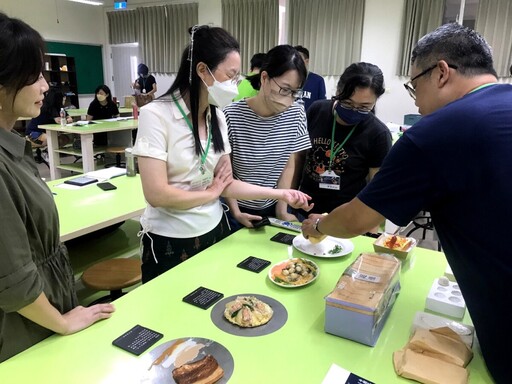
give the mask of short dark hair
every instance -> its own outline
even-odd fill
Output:
[[[359,63],[354,63],[347,67],[339,79],[337,86],[337,94],[336,98],[340,100],[345,100],[350,98],[358,87],[363,88],[370,88],[378,98],[385,92],[383,74],[379,67],[373,64],[364,62],[357,62]]]
[[[142,63],[140,63],[137,68],[137,71],[138,75],[142,75],[144,76],[148,75],[149,71],[149,70],[148,66]]]
[[[106,100],[109,104],[113,102],[112,99],[112,94],[110,88],[106,85],[103,84],[98,86],[95,91],[95,95],[101,90],[105,92],[108,95]],[[96,97],[94,100],[98,101],[97,100]]]
[[[191,112],[196,153],[199,155],[203,152],[199,138],[198,127],[199,94],[202,82],[195,69],[200,61],[205,63],[212,72],[216,69],[219,64],[225,60],[229,53],[234,52],[240,52],[240,47],[238,41],[227,31],[219,27],[211,27],[204,25],[202,26],[195,26],[189,29],[191,36],[191,42],[184,50],[182,54],[180,66],[174,82],[166,93],[162,97],[168,96],[179,90],[181,95],[189,94]],[[221,135],[216,116],[216,107],[211,105],[212,142],[215,153],[224,151],[224,143]]]
[[[266,54],[264,53],[257,53],[253,55],[250,61],[250,69],[251,71],[255,69],[253,68],[261,68],[263,64],[266,57]]]
[[[19,90],[28,85],[34,84],[38,79],[43,69],[43,57],[45,49],[45,44],[41,35],[35,30],[27,24],[19,19],[11,18],[0,12],[0,85],[6,88],[9,93],[13,93],[15,97]]]
[[[309,50],[306,48],[300,45],[298,45],[294,47],[298,52],[303,54],[307,60],[310,56],[309,54]]]
[[[259,90],[261,85],[261,74],[263,71],[267,72],[270,78],[278,77],[290,70],[297,70],[300,82],[300,89],[303,85],[307,76],[307,70],[304,61],[296,49],[289,45],[278,45],[267,52],[265,60],[260,69],[260,73],[253,75],[247,77],[254,89]]]
[[[419,69],[425,69],[434,64],[440,60],[445,60],[447,63],[457,67],[457,71],[462,75],[470,76],[484,74],[497,75],[493,65],[492,51],[490,46],[480,34],[470,28],[461,25],[457,23],[449,23],[441,26],[421,38],[413,50],[411,58],[411,63],[416,65]]]

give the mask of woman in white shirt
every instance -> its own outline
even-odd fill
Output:
[[[183,53],[179,70],[174,83],[164,95],[141,109],[137,139],[133,152],[139,157],[139,166],[144,192],[148,205],[141,219],[142,231],[142,282],[146,282],[217,242],[229,234],[230,230],[220,202],[219,196],[247,199],[269,198],[282,200],[293,206],[309,209],[308,196],[295,190],[283,190],[259,187],[233,179],[230,158],[230,149],[225,118],[221,110],[236,96],[240,65],[239,45],[235,38],[220,27],[196,26],[190,29],[191,41]]]

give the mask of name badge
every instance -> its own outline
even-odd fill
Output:
[[[213,173],[209,171],[205,171],[205,173],[200,175],[196,178],[191,181],[191,190],[204,190],[209,186],[211,185],[213,178]]]
[[[320,174],[320,177],[319,188],[324,189],[336,190],[340,190],[340,178],[335,172],[331,171],[325,171],[324,173]]]

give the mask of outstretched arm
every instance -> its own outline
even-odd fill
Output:
[[[350,238],[367,232],[378,225],[386,219],[378,212],[369,207],[356,197],[353,200],[338,207],[326,216],[315,214],[310,215],[302,224],[302,229],[304,237],[308,238],[309,236],[318,237],[322,235],[328,235],[341,238]],[[315,226],[317,219],[319,220],[317,225]]]

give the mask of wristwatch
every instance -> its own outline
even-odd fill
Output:
[[[320,222],[320,218],[317,218],[315,222],[313,227],[315,231],[316,231],[321,234],[324,235],[318,228],[319,222]]]

